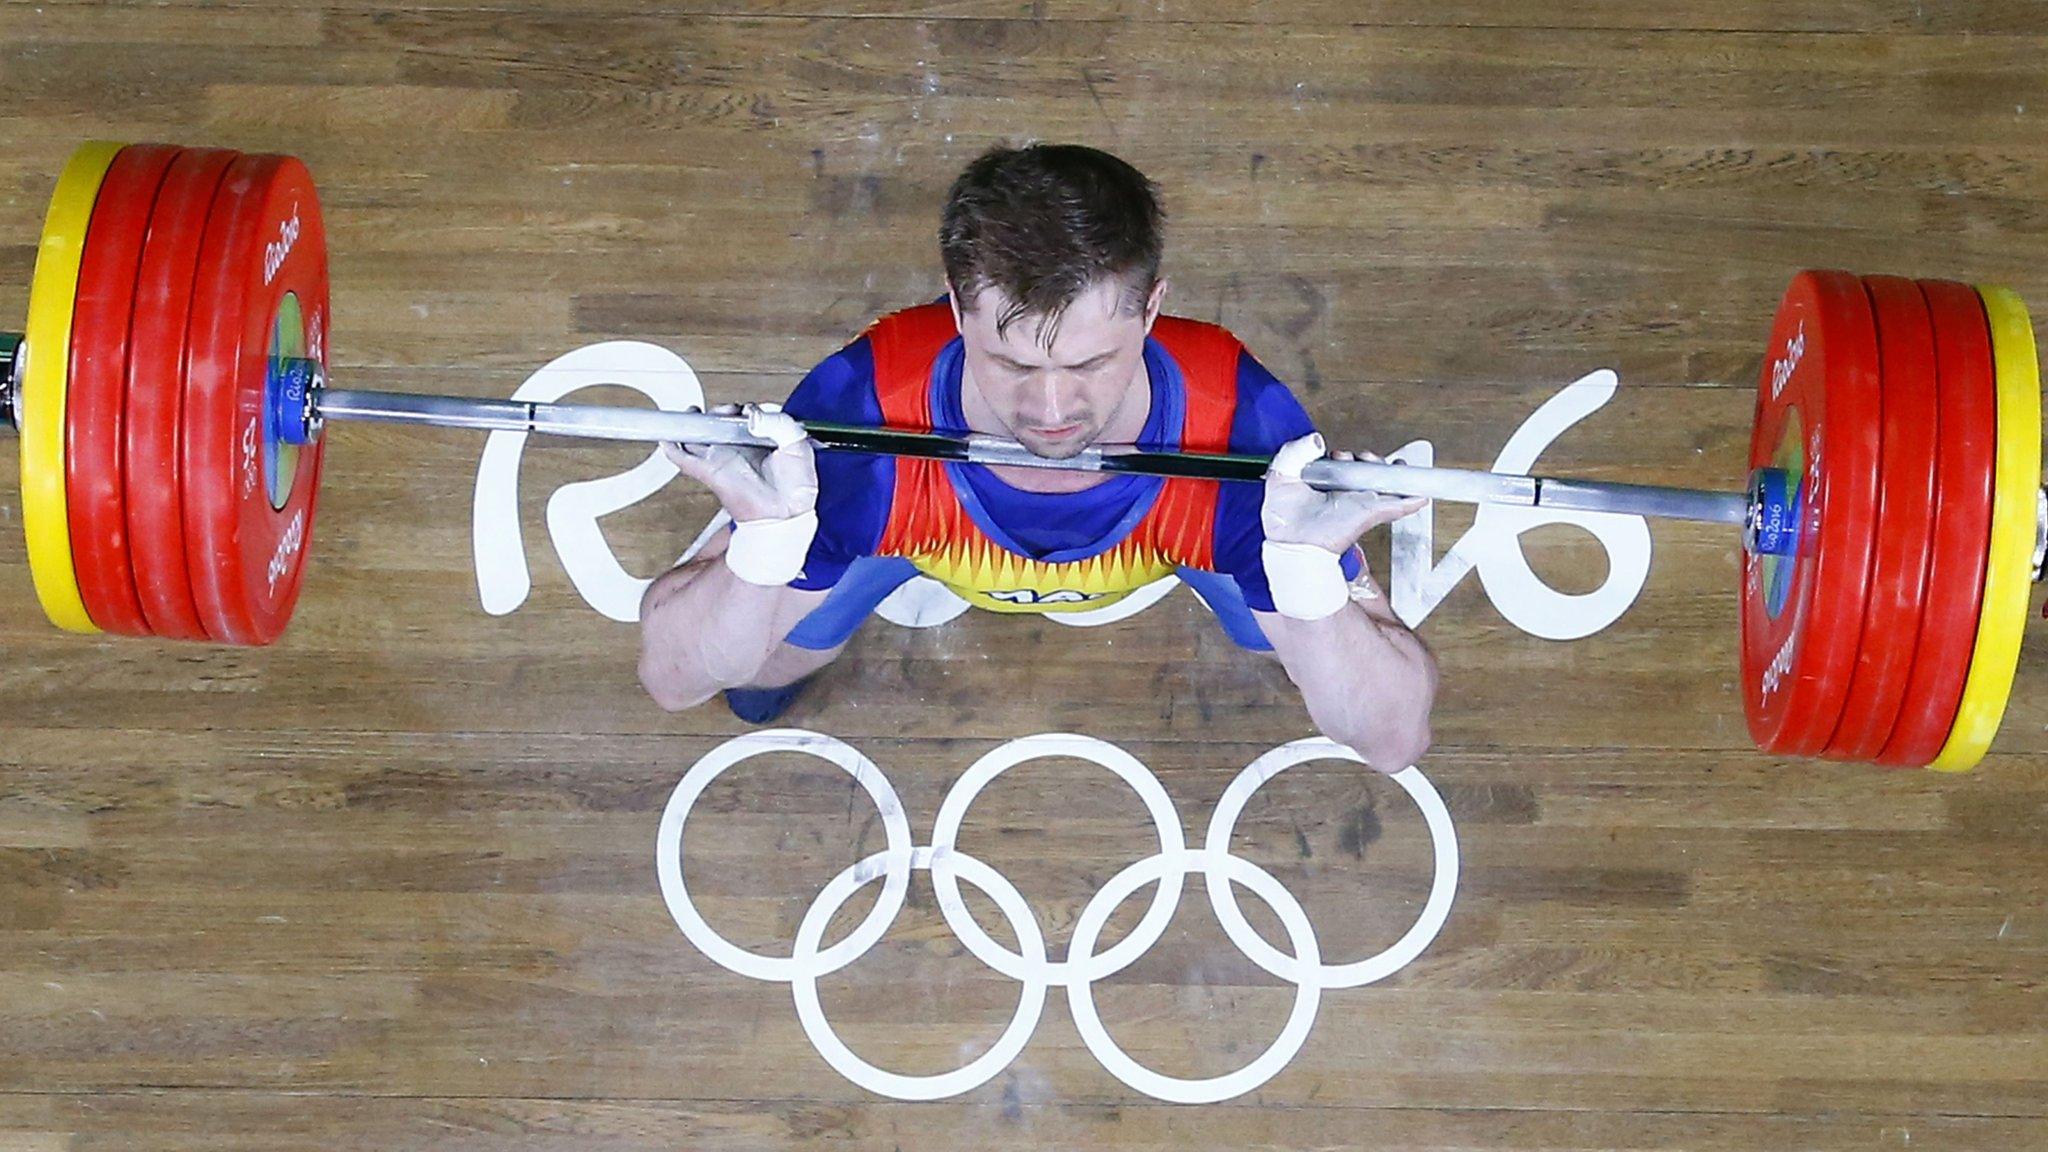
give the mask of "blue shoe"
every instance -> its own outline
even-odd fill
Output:
[[[806,677],[789,685],[771,688],[732,688],[724,691],[724,696],[732,713],[738,718],[751,724],[764,725],[775,721],[802,694],[814,677]]]

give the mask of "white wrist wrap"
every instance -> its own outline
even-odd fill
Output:
[[[724,556],[726,565],[743,581],[755,585],[772,587],[786,585],[800,575],[818,526],[818,515],[812,510],[790,518],[736,522]]]
[[[1323,619],[1342,609],[1350,600],[1349,586],[1343,575],[1339,556],[1316,545],[1280,543],[1269,540],[1262,544],[1262,561],[1277,612],[1290,618],[1308,621]]]

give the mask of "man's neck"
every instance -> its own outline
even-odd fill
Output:
[[[1151,414],[1152,392],[1148,360],[1142,360],[1103,434],[1091,443],[1127,444],[1138,440]],[[1106,474],[1023,467],[989,466],[993,476],[1018,490],[1042,493],[1080,492],[1109,480]],[[1009,439],[1012,433],[995,416],[963,362],[962,371],[962,412],[970,431]]]

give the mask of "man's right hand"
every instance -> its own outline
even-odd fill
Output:
[[[708,487],[735,522],[734,536],[725,554],[727,565],[745,582],[766,586],[784,585],[798,576],[817,528],[816,505],[819,484],[813,447],[796,421],[774,405],[726,405],[713,408],[713,415],[744,416],[750,433],[775,441],[777,448],[663,443],[663,453],[683,473]]]
[[[710,415],[745,418],[750,433],[776,441],[777,449],[727,445],[690,445],[663,443],[663,453],[681,472],[706,486],[736,522],[789,519],[815,510],[818,480],[813,447],[796,421],[774,405],[723,404],[710,409]]]

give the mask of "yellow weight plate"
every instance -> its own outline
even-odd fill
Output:
[[[1997,384],[1997,439],[1991,535],[1979,626],[1959,711],[1945,745],[1930,767],[1940,771],[1963,772],[1975,766],[1988,750],[2007,706],[2027,617],[2041,473],[2041,383],[2034,335],[2024,302],[2009,289],[1979,285],[1991,326]]]
[[[24,350],[26,356],[17,403],[23,517],[31,577],[42,608],[53,623],[72,632],[97,633],[81,599],[71,556],[64,457],[66,394],[74,300],[86,236],[98,190],[122,144],[95,141],[75,149],[57,181],[39,245],[31,287]]]

